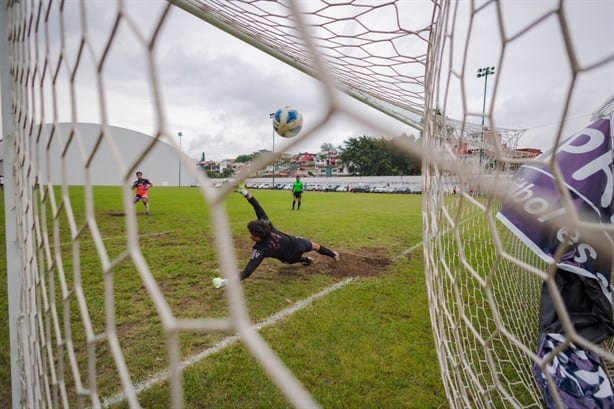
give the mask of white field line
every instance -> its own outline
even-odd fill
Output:
[[[353,276],[324,289],[323,290],[295,303],[284,309],[255,324],[253,327],[259,330],[267,326],[275,324],[296,312],[308,306],[317,299],[321,298],[355,280]],[[238,335],[233,335],[228,337],[211,347],[181,362],[180,367],[182,370],[195,364],[207,357],[221,351],[235,343],[239,342],[240,339]],[[137,395],[168,379],[168,371],[164,370],[157,373],[148,379],[141,382],[135,385],[135,391]],[[124,392],[102,399],[102,408],[108,408],[125,400],[126,396]],[[406,256],[422,245],[422,241],[404,251],[394,258],[395,260],[401,257]]]
[[[408,255],[415,251],[415,250],[423,245],[423,244],[424,243],[420,242],[416,244],[409,248],[408,248],[392,259],[395,260]]]
[[[353,281],[356,278],[348,278],[306,298],[297,302],[290,306],[282,310],[255,324],[254,327],[258,330],[270,325],[277,323],[296,312],[308,306],[314,301],[321,298]],[[180,367],[182,370],[191,366],[211,355],[219,352],[240,340],[239,335],[233,335],[228,337],[211,347],[181,362]],[[135,391],[137,395],[146,390],[164,381],[168,378],[168,371],[164,370],[157,373],[148,379],[135,385]],[[126,397],[124,392],[102,399],[102,407],[107,408],[123,401]]]

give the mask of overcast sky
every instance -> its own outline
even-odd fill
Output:
[[[178,8],[174,8],[163,27],[154,53],[167,115],[168,127],[176,135],[181,132],[182,150],[194,158],[200,158],[203,151],[208,159],[220,160],[273,147],[273,131],[269,114],[285,104],[298,108],[304,117],[305,130],[324,114],[321,85],[310,77]],[[102,71],[102,79],[107,90],[108,119],[111,124],[151,134],[155,132],[155,112],[148,75],[147,56],[136,35],[124,24],[119,28],[108,52],[107,61]],[[111,1],[87,0],[88,10],[87,32],[95,56],[103,54],[117,8]],[[294,148],[294,152],[305,151],[318,152],[323,142],[339,146],[347,139],[365,134],[379,136],[374,130],[336,116],[326,129],[308,141]],[[128,13],[147,37],[151,36],[154,24],[166,4],[163,0],[126,0]],[[81,57],[76,78],[80,85],[76,92],[77,100],[92,101],[98,99],[92,58]],[[73,33],[66,38],[67,59],[72,64],[76,57],[79,28],[76,1],[69,0],[67,10],[68,31]],[[343,95],[346,104],[362,109],[368,117],[387,121],[397,136],[403,132],[418,135],[417,131]],[[79,122],[101,122],[101,115],[94,104],[79,103],[76,108]],[[61,104],[58,115],[62,118],[70,118],[70,104]],[[61,70],[60,81],[67,81],[69,70]],[[276,151],[286,142],[275,136]],[[59,28],[54,27],[50,30],[52,37]]]
[[[200,158],[203,151],[209,159],[218,160],[272,148],[273,136],[269,114],[284,105],[294,106],[302,112],[306,128],[323,115],[322,90],[317,81],[176,7],[163,27],[153,55],[157,66],[166,112],[167,127],[175,134],[182,132],[182,149],[193,158]],[[502,45],[497,27],[495,7],[487,7],[476,16],[470,45],[463,54],[465,38],[459,35],[455,38],[454,70],[463,73],[462,78],[450,81],[446,112],[450,116],[480,124],[484,82],[474,76],[478,67],[496,66],[496,76],[488,78],[487,111],[492,103],[495,126],[530,129],[518,146],[546,147],[552,138],[560,118],[571,78],[570,64],[554,16],[529,34]],[[110,94],[106,95],[109,123],[151,134],[155,132],[155,106],[152,99],[146,53],[137,35],[124,23],[117,32],[102,71],[102,79]],[[614,54],[614,2],[609,0],[575,0],[565,3],[577,56],[582,66],[587,66]],[[572,132],[586,125],[592,111],[614,93],[614,62],[580,76],[573,93],[568,129]],[[323,142],[339,146],[347,139],[364,135],[383,136],[362,124],[337,116],[330,125],[293,151],[318,151]],[[504,23],[509,36],[520,31],[559,2],[552,0],[517,0],[502,3]],[[99,0],[88,0],[88,34],[94,55],[102,55],[116,12],[115,3]],[[159,0],[126,0],[127,11],[148,38],[166,2]],[[76,77],[79,82],[92,84],[75,92],[82,101],[100,98],[96,92],[91,59],[82,56]],[[367,116],[383,120],[396,133],[419,134],[416,130],[371,109],[357,107]],[[83,102],[76,107],[78,121],[99,123],[102,114]],[[76,59],[78,35],[65,38],[68,62]],[[79,30],[78,15],[67,9],[66,31]],[[62,106],[57,114],[61,117],[70,117],[70,107]],[[467,11],[471,2],[462,0],[459,11]],[[408,0],[402,2],[405,7],[423,3]],[[347,97],[347,104],[358,107],[363,105]],[[70,77],[69,70],[63,70],[58,77]],[[75,0],[69,0],[68,4],[74,6],[80,4]],[[284,143],[276,136],[276,147]],[[457,29],[463,31],[460,21]]]

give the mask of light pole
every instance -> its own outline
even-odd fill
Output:
[[[275,187],[275,175],[276,165],[276,161],[274,161],[273,164],[272,183],[272,188],[274,191]],[[275,131],[274,127],[272,127],[273,131],[272,132],[272,152],[274,155],[275,149]],[[275,113],[270,113],[269,116],[270,119],[274,119]]]
[[[180,152],[179,152],[178,171],[178,185],[180,188],[181,184],[181,157],[182,143],[181,145],[182,132],[180,131],[178,132],[179,142]]]
[[[486,102],[487,83],[487,79],[489,75],[495,75],[495,66],[490,66],[492,67],[487,67],[479,68],[477,72],[477,78],[484,77],[484,85],[483,100],[482,119],[481,123],[482,127],[482,131],[479,156],[479,160],[480,170],[482,167],[483,145],[484,139],[485,110]]]

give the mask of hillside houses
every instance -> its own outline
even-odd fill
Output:
[[[281,178],[308,177],[333,177],[350,176],[348,165],[342,161],[336,149],[321,151],[317,153],[306,152],[292,153],[283,153],[275,163],[254,172],[247,171],[257,178],[277,177]],[[452,146],[455,160],[463,161],[464,165],[474,169],[476,173],[484,172],[489,173],[493,171],[496,166],[505,168],[509,172],[515,171],[521,162],[497,164],[496,158],[499,153],[495,149],[495,138],[502,139],[499,135],[493,132],[487,132],[481,146],[475,143],[463,142]],[[196,163],[206,172],[217,174],[212,177],[229,177],[251,167],[252,163],[230,159],[219,161],[206,161],[203,154],[202,160]],[[504,140],[499,143],[506,158],[528,160],[541,154],[541,150],[534,148],[509,148]],[[257,157],[271,154],[270,150],[261,150],[253,155]],[[243,155],[248,157],[252,155]]]
[[[318,152],[317,153],[303,152],[293,154],[285,153],[273,164],[256,172],[256,177],[270,177],[274,175],[278,177],[291,177],[300,176],[304,177],[313,176],[345,176],[349,175],[347,167],[340,159],[336,150]],[[238,162],[228,159],[219,162],[213,161],[202,160],[197,163],[205,172],[213,172],[221,174],[228,173],[236,174],[244,169],[251,166],[251,162]],[[272,153],[267,150],[260,150],[259,154],[264,155]]]

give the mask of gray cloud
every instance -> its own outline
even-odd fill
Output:
[[[169,133],[174,137],[180,130],[183,134],[182,148],[191,156],[198,159],[204,150],[208,158],[221,159],[272,147],[272,130],[268,114],[282,105],[292,105],[302,111],[306,128],[315,123],[324,113],[322,90],[317,81],[177,8],[173,8],[161,29],[153,52]],[[555,14],[530,33],[503,44],[497,28],[496,3],[491,3],[474,18],[474,31],[467,46],[456,38],[454,70],[464,75],[450,87],[447,115],[463,120],[464,106],[469,114],[465,119],[479,124],[483,97],[483,81],[474,76],[478,66],[497,65],[497,75],[489,79],[487,106],[496,125],[512,128],[530,128],[521,146],[544,145],[553,139],[556,124],[561,119],[564,99],[571,81],[571,64],[560,35],[549,36],[544,33],[557,33]],[[151,38],[157,21],[167,3],[161,0],[126,0],[126,17],[112,42],[102,73],[105,90],[106,109],[112,125],[122,126],[148,133],[154,133],[157,116],[144,42]],[[59,40],[63,34],[66,47],[67,68],[61,70],[61,82],[67,83],[76,57],[76,45],[85,32],[90,43],[92,54],[88,50],[82,58],[77,75],[79,120],[97,122],[101,115],[96,105],[102,100],[96,89],[96,64],[111,36],[111,24],[117,12],[117,4],[103,1],[87,1],[87,23],[82,27],[78,12],[81,2],[69,0],[64,8],[67,13],[63,33],[58,25],[49,28],[53,59],[59,55]],[[614,24],[614,2],[594,0],[587,2],[565,2],[565,11],[573,38],[573,46],[582,68],[614,54]],[[593,110],[614,92],[611,81],[614,61],[579,76],[572,96],[568,127],[572,131],[584,125]],[[556,5],[545,2],[505,2],[501,4],[505,34],[509,39]],[[338,117],[311,140],[299,146],[297,150],[317,150],[324,141],[338,145],[348,138],[368,134],[379,136],[379,132],[368,128],[354,120]],[[363,116],[383,121],[398,132],[417,133],[412,129],[344,96],[343,103],[356,108]],[[60,114],[69,118],[71,104],[61,104]],[[68,98],[68,86],[59,84],[60,96]],[[467,9],[471,2],[460,2],[459,7]],[[127,23],[133,19],[138,32]]]

